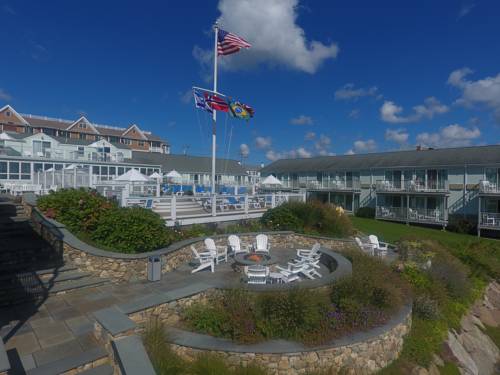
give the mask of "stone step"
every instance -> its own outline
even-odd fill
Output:
[[[114,371],[113,367],[108,364],[104,364],[78,373],[80,375],[113,375]]]
[[[62,292],[64,292],[75,289],[79,289],[89,287],[94,287],[108,283],[109,283],[109,279],[100,278],[94,277],[87,277],[78,280],[70,281],[65,282],[54,285],[54,287],[50,289],[50,294],[56,294]]]
[[[70,265],[63,265],[60,267],[53,267],[36,270],[32,271],[33,274],[39,276],[43,278],[49,275],[53,275],[55,272],[60,273],[77,270],[76,266]],[[4,274],[0,275],[0,281],[12,278],[13,276],[20,275],[20,273],[16,273],[18,274]]]
[[[75,369],[100,360],[104,360],[108,358],[107,352],[102,348],[94,348],[75,355],[69,356],[59,360],[45,364],[30,370],[26,371],[26,375],[52,375],[65,373]]]
[[[11,278],[0,282],[0,293],[15,289],[28,290],[32,288],[36,289],[42,287],[47,288],[53,285],[59,285],[59,283],[63,283],[90,277],[91,273],[86,273],[75,271],[68,271],[56,275],[46,274],[41,277],[35,273],[26,273],[18,274]]]

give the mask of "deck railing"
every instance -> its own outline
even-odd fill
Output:
[[[480,227],[494,229],[499,229],[500,231],[500,213],[495,213],[481,212],[480,215],[479,219],[479,223]]]
[[[308,189],[326,190],[349,191],[360,191],[361,187],[359,180],[346,181],[332,180],[328,180],[326,179],[321,181],[316,180],[298,181],[292,181],[288,180],[282,181],[282,185],[277,187],[297,189],[303,188]]]
[[[393,182],[386,180],[376,180],[376,191],[379,192],[423,192],[423,193],[427,192],[432,193],[441,192],[445,193],[449,192],[449,185],[448,181],[427,181],[427,184],[421,182],[416,180],[410,180],[398,182]]]
[[[421,209],[401,207],[392,207],[378,206],[376,209],[376,218],[381,219],[401,221],[435,224],[445,224],[447,220],[444,210],[438,209]]]
[[[500,194],[500,187],[496,184],[486,180],[481,180],[479,183],[479,192],[482,194]]]

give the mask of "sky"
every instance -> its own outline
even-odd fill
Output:
[[[225,30],[238,34],[253,45],[250,49],[219,58],[218,91],[253,106],[256,116],[247,122],[218,114],[217,156],[241,159],[246,163],[268,163],[279,158],[358,153],[414,148],[418,145],[436,148],[500,143],[500,2],[496,0],[423,0],[417,1],[383,0],[272,0],[136,1],[56,0],[50,1],[0,0],[2,51],[0,61],[0,105],[10,104],[19,112],[76,120],[82,113],[93,123],[126,127],[133,123],[168,140],[174,153],[211,155],[211,115],[194,108],[191,86],[212,87],[213,24],[217,20]]]

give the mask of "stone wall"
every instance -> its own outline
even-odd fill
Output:
[[[330,347],[324,346],[318,349],[312,348],[304,348],[300,351],[286,352],[286,343],[274,346],[277,351],[273,352],[272,345],[265,345],[269,350],[256,350],[254,346],[248,346],[245,352],[245,345],[238,345],[238,350],[220,350],[221,344],[222,339],[212,338],[202,340],[204,347],[198,347],[181,345],[173,340],[171,347],[177,354],[188,360],[192,360],[201,353],[209,353],[219,355],[233,368],[255,364],[267,370],[270,375],[297,375],[311,372],[332,371],[344,371],[349,374],[372,374],[384,368],[398,357],[403,347],[404,336],[411,330],[411,308],[407,305],[400,314],[383,327],[377,327],[367,332],[358,333],[350,337],[346,337],[338,340],[337,344],[333,343]],[[197,340],[187,340],[193,342]]]
[[[147,269],[148,257],[156,256],[161,258],[162,266],[162,273],[172,271],[182,264],[192,260],[193,256],[191,249],[192,244],[198,251],[204,248],[203,238],[195,238],[175,243],[166,248],[150,252],[137,254],[127,254],[117,253],[96,248],[78,239],[62,224],[45,217],[34,205],[34,203],[23,200],[25,210],[30,216],[34,228],[45,240],[49,242],[56,255],[63,259],[68,260],[76,266],[80,271],[91,273],[95,276],[109,279],[115,283],[124,283],[147,279]],[[301,235],[290,232],[269,232],[268,234],[271,248],[311,248],[314,243],[320,242],[323,247],[335,250],[341,250],[351,246],[353,242],[349,240],[335,239],[325,237]],[[245,233],[239,235],[243,246],[254,244],[256,233]],[[218,246],[228,246],[227,235],[212,236]]]

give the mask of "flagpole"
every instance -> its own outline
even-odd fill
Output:
[[[216,122],[217,112],[214,108],[212,116],[213,121],[212,128],[212,177],[211,175],[212,184],[211,191],[212,195],[215,195],[215,185],[216,181],[215,177],[216,159]],[[213,91],[217,93],[217,73],[218,41],[218,29],[219,29],[217,21],[214,26],[214,32],[215,36],[214,39],[214,72]],[[215,203],[217,202],[213,202],[212,207],[212,214],[215,215],[216,210]]]

